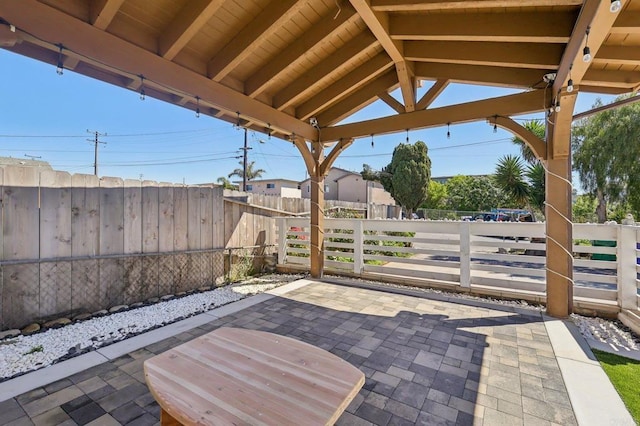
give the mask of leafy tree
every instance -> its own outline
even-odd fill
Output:
[[[577,171],[583,188],[597,200],[596,212],[599,223],[607,220],[608,203],[627,204],[636,216],[640,209],[640,139],[640,104],[636,103],[605,111],[580,120],[573,128],[572,135],[573,169]],[[593,107],[601,106],[602,102],[598,99]]]
[[[266,171],[263,169],[254,169],[255,161],[252,161],[247,164],[246,173],[246,177],[248,181],[256,179],[261,177]],[[243,175],[243,168],[237,168],[227,175],[229,178],[236,176],[242,179]],[[242,161],[238,163],[242,166],[243,162]]]
[[[447,207],[452,210],[471,211],[482,211],[506,205],[506,198],[495,184],[492,178],[483,176],[479,177],[472,176],[458,175],[448,180],[445,185],[447,193]]]
[[[426,200],[421,207],[428,209],[433,209],[442,210],[447,208],[447,190],[446,185],[430,179],[428,192]]]
[[[363,169],[361,173],[361,175],[364,180],[371,181],[380,181],[380,172],[373,169],[367,164],[363,164]]]
[[[594,197],[588,194],[577,195],[576,200],[573,204],[572,209],[572,214],[573,222],[580,223],[593,222],[597,220],[597,217],[595,213],[596,207],[596,201]]]
[[[411,217],[413,211],[417,208],[426,200],[431,170],[431,161],[428,155],[428,149],[426,144],[422,141],[418,141],[414,144],[399,144],[394,150],[391,162],[379,173],[380,180],[386,191],[390,193],[397,203],[402,206],[407,210],[407,217]]]
[[[238,188],[238,186],[229,181],[226,177],[218,177],[217,180],[218,183],[222,185],[224,189],[237,190]]]

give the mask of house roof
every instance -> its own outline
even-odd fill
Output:
[[[598,0],[301,0],[100,0],[90,1],[52,0],[3,0],[0,8],[0,47],[132,90],[283,139],[317,141],[330,145],[340,140],[371,135],[549,110],[566,96],[575,96],[567,89],[570,79],[576,91],[617,94],[635,91],[640,87],[640,0],[621,0],[621,11],[610,12],[611,2]],[[520,94],[439,108],[428,108],[448,84],[457,82],[522,89]],[[340,121],[376,100],[385,101],[396,113],[387,117],[340,125]],[[416,86],[422,82],[430,87],[422,97],[416,97]],[[584,47],[589,47],[592,60],[582,61]],[[400,100],[389,94],[399,87]]]

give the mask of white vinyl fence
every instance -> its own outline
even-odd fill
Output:
[[[402,284],[433,286],[478,294],[542,302],[546,300],[545,224],[541,223],[477,222],[447,221],[325,219],[325,272],[375,279],[383,279]],[[578,311],[605,313],[611,315],[626,310],[637,316],[639,303],[638,289],[640,268],[637,263],[640,228],[635,226],[584,224],[573,224],[574,247],[574,304]],[[310,223],[308,218],[278,218],[278,262],[281,267],[309,268]]]

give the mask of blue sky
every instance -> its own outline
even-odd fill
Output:
[[[65,70],[62,76],[56,74],[56,67],[0,49],[0,66],[3,71],[0,87],[2,98],[0,110],[0,156],[19,158],[41,157],[56,169],[76,173],[93,174],[94,151],[93,136],[87,130],[107,133],[99,139],[107,143],[99,146],[99,175],[190,184],[212,182],[237,168],[243,142],[243,132],[226,122],[202,115],[197,119],[192,111],[148,97],[142,102],[137,93],[114,86]],[[499,158],[506,154],[517,154],[518,150],[510,141],[512,135],[500,129],[495,133],[490,125],[480,122],[450,126],[451,139],[447,139],[447,127],[409,131],[409,142],[421,140],[427,143],[432,164],[432,176],[492,173]],[[249,160],[266,171],[263,178],[306,179],[304,164],[297,150],[288,142],[259,133],[249,132]],[[375,136],[373,148],[370,137],[356,140],[335,162],[335,166],[359,172],[365,162],[377,170],[389,163],[393,149],[398,143],[405,142],[407,135],[403,132],[393,135]],[[514,93],[508,89],[453,84],[448,86],[431,106],[435,107]],[[379,100],[350,118],[346,122],[391,115],[396,112]],[[588,111],[598,96],[580,93],[575,112]],[[608,96],[600,96],[606,104],[614,98]],[[424,93],[431,84],[426,82],[419,94]]]

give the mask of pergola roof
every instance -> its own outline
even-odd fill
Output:
[[[640,0],[622,0],[622,10],[612,14],[608,0],[228,0],[3,0],[0,4],[0,47],[56,65],[60,62],[67,69],[179,105],[285,139],[298,138],[329,143],[348,138],[546,110],[564,95],[569,78],[579,91],[618,94],[637,90],[640,85]],[[523,94],[449,107],[429,109],[431,102],[452,82],[520,88]],[[335,124],[379,98],[390,105],[398,114],[364,123]],[[583,49],[587,43],[594,58],[588,63],[582,61]],[[420,99],[416,97],[417,84],[432,85]],[[402,102],[389,94],[400,87]],[[309,124],[314,117],[321,130]],[[553,72],[556,79],[543,78]]]

